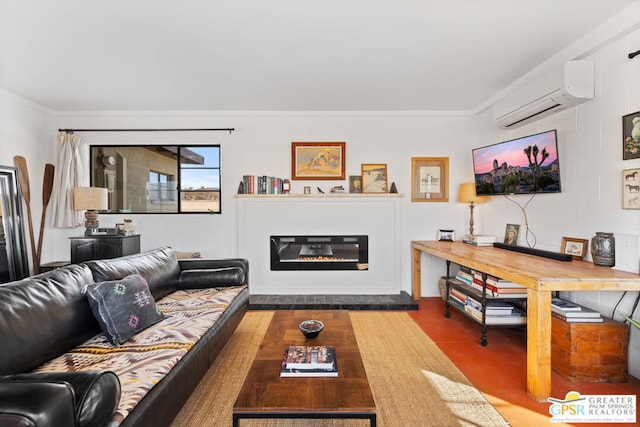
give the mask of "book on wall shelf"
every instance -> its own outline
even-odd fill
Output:
[[[283,194],[282,185],[284,180],[278,177],[263,175],[243,175],[240,187],[239,188],[243,192],[238,194]]]
[[[290,346],[285,350],[280,375],[282,377],[338,377],[335,349],[331,346]]]

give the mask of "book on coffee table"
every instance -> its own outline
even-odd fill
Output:
[[[284,354],[281,372],[281,377],[334,377],[338,375],[335,350],[332,346],[289,346]]]
[[[290,377],[338,377],[338,372],[337,367],[329,370],[317,369],[288,369],[283,367],[280,374],[281,378]]]

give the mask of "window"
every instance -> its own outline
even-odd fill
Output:
[[[192,146],[175,145],[169,146],[110,146],[91,146],[91,186],[107,187],[109,196],[109,209],[104,213],[221,213],[220,196],[220,145]]]

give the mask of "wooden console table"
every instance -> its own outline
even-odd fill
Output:
[[[550,398],[551,386],[551,297],[552,291],[640,291],[640,275],[595,265],[591,262],[579,261],[563,262],[492,247],[479,247],[458,242],[424,241],[413,241],[413,299],[420,299],[421,254],[426,253],[498,277],[523,285],[527,288],[527,392],[534,399],[541,402]]]

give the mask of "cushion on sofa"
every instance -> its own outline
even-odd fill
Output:
[[[132,274],[139,274],[144,277],[155,300],[167,295],[176,290],[180,268],[174,250],[169,247],[162,247],[145,252],[118,258],[88,261],[84,263],[90,268],[95,282],[118,280]]]
[[[89,285],[86,290],[87,297],[92,311],[101,328],[107,337],[115,346],[127,341],[136,333],[162,320],[164,316],[157,307],[148,287],[146,280],[140,274],[132,274],[120,280],[108,281]]]
[[[228,267],[224,268],[203,269],[187,270],[181,271],[179,289],[197,289],[224,286],[242,286],[245,282],[245,277],[244,270],[240,267]]]

